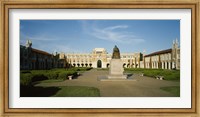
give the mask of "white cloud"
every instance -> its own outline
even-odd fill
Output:
[[[57,38],[51,37],[45,34],[34,36],[27,35],[23,33],[19,33],[22,35],[20,35],[22,40],[28,40],[28,39],[32,40],[45,41],[58,40]]]
[[[120,29],[125,29],[129,27],[126,25],[118,25],[116,26],[115,26],[104,28],[104,30],[108,30],[109,32],[109,30]]]
[[[63,38],[53,38],[56,36],[53,36],[45,34],[38,34],[37,36],[33,36],[25,34],[22,31],[20,34],[20,45],[25,45],[27,40],[31,40],[33,44],[32,43],[32,47],[38,49],[51,53],[55,51],[60,52],[74,52],[76,53],[81,51],[74,48],[67,44],[67,41]]]
[[[126,30],[130,27],[127,25],[117,25],[103,28],[99,28],[99,27],[95,25],[98,23],[90,23],[92,22],[88,23],[87,21],[81,21],[82,26],[83,30],[85,33],[90,35],[96,38],[96,39],[100,39],[104,40],[109,41],[120,43],[127,44],[136,44],[144,42],[146,40],[138,38],[134,35],[133,36],[133,32],[130,32]]]

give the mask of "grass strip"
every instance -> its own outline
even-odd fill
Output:
[[[180,97],[180,86],[172,86],[168,87],[161,87],[160,89],[171,93],[172,94],[177,97]]]

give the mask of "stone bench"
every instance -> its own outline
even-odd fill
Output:
[[[72,80],[73,75],[71,75],[67,77],[69,78],[67,79]]]
[[[144,76],[144,73],[141,73],[140,76]]]
[[[163,80],[164,80],[164,76],[156,76],[156,79]]]

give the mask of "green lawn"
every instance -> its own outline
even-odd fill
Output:
[[[128,73],[134,73],[132,74],[142,73],[146,76],[153,77],[160,76],[164,76],[165,81],[166,80],[169,80],[180,81],[180,70],[173,70],[157,69],[150,69],[134,68],[125,68],[125,72]]]
[[[169,92],[175,96],[178,97],[180,97],[180,86],[173,86],[169,87],[161,87],[160,89],[164,90],[165,91]]]
[[[48,70],[20,70],[20,85],[23,86],[30,86],[35,83],[39,81],[49,80],[53,80],[51,81],[47,81],[50,82],[54,82],[58,80],[62,80],[63,81],[68,79],[68,76],[78,77],[78,74],[82,74],[84,72],[92,69],[91,67],[85,68],[87,67],[83,67],[79,68],[70,68],[68,69],[60,68]]]
[[[63,80],[44,80],[42,81],[37,81],[32,83],[33,85],[41,83],[50,83],[59,82],[63,82]]]
[[[54,95],[52,96],[57,97],[98,97],[100,96],[100,92],[99,89],[93,87],[77,86],[68,86],[64,87],[58,87],[62,89],[60,90]]]
[[[43,83],[47,83],[62,82],[65,80],[67,80],[67,78],[69,75],[73,75],[74,78],[78,77],[78,73],[80,74],[88,70],[93,69],[91,68],[87,68],[81,67],[83,68],[78,68],[62,69],[42,70],[21,70],[20,73],[20,96],[23,97],[52,97],[50,96],[57,97],[95,97],[100,96],[100,94],[99,89],[91,87],[72,86],[68,86],[62,87],[63,86],[58,87],[58,86],[49,87],[39,86],[35,86],[35,84]]]
[[[70,86],[50,87],[34,86],[24,87],[26,86],[21,86],[20,89],[20,97],[98,97],[100,96],[100,92],[99,89],[93,87],[77,86]]]
[[[103,70],[109,70],[109,68],[96,68],[98,71]]]

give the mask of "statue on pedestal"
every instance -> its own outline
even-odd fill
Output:
[[[109,79],[119,79],[117,80],[122,79],[127,79],[127,76],[123,74],[124,70],[123,66],[123,62],[120,58],[120,53],[119,49],[115,44],[115,47],[113,49],[112,59],[110,61],[109,75],[106,77]]]
[[[120,59],[120,52],[117,46],[115,44],[115,47],[113,49],[112,59]]]
[[[109,81],[116,81],[121,80],[119,81],[125,80],[127,79],[127,75],[124,74],[123,71],[124,73],[123,62],[121,58],[120,60],[120,53],[119,48],[115,45],[114,49],[113,47],[112,60],[111,58],[110,63],[109,74],[104,78],[100,80],[104,81],[108,80]]]

